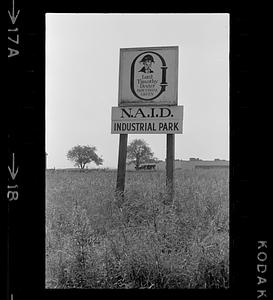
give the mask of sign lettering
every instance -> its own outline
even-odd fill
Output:
[[[169,107],[112,107],[112,128],[111,132],[115,134],[130,133],[152,134],[153,133],[182,133],[183,110],[183,106],[171,106]]]

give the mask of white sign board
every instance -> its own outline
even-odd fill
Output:
[[[130,106],[171,105],[177,105],[178,101],[178,46],[171,46],[167,47],[134,48],[124,48],[120,49],[119,91],[118,106]]]
[[[183,106],[146,106],[138,107],[133,106],[129,107],[112,107],[112,117],[111,134],[171,134],[169,133],[176,134],[182,133],[183,117]]]

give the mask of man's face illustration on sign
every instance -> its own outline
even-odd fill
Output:
[[[152,65],[153,62],[154,64],[154,60],[152,56],[153,55],[145,55],[140,62],[144,65],[141,70],[138,71],[140,72],[149,73],[153,73],[153,70],[151,69]]]

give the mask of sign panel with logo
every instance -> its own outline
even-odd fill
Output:
[[[119,83],[119,97],[118,106],[136,106],[177,105],[178,93],[178,46],[170,46],[168,47],[133,48],[124,48],[120,49],[120,60]]]

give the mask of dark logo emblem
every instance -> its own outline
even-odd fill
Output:
[[[131,70],[130,87],[132,92],[137,98],[148,101],[153,100],[160,96],[166,89],[167,85],[166,78],[167,67],[164,58],[159,54],[155,52],[151,51],[147,51],[142,53],[135,57],[131,65]],[[140,64],[140,68],[136,66]]]

